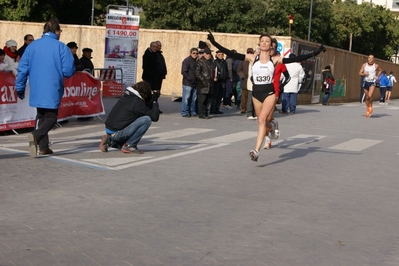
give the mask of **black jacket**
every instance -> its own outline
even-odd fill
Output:
[[[138,118],[144,116],[150,116],[151,120],[155,122],[159,120],[159,108],[157,103],[148,104],[144,100],[133,94],[128,95],[124,94],[118,101],[112,109],[107,118],[105,122],[106,128],[113,131],[118,131],[123,129],[129,125],[133,122]]]
[[[216,58],[214,61],[215,66],[217,69],[217,81],[220,82],[224,82],[226,81],[228,77],[228,73],[227,64],[225,60],[223,59]]]
[[[93,64],[91,60],[92,59],[90,59],[86,57],[82,56],[80,59],[80,61],[83,66],[83,70],[84,70],[92,74],[93,74],[94,65]],[[91,71],[87,71],[88,68]]]
[[[213,75],[214,67],[213,69],[214,64],[213,64],[212,60],[207,60],[203,57],[197,61],[196,72],[197,85],[197,89],[198,93],[203,94],[212,94],[213,92],[213,88],[214,82]]]
[[[196,85],[196,74],[195,76],[196,68],[196,59],[195,59],[190,56],[189,56],[183,60],[181,69],[181,73],[183,76],[182,84],[186,86],[195,87]]]
[[[150,81],[156,79],[163,79],[163,78],[160,72],[157,52],[152,52],[150,48],[148,48],[145,52],[142,58],[142,67],[143,71],[142,75],[142,79],[146,81]]]
[[[335,81],[335,79],[331,72],[331,70],[327,69],[323,69],[322,72],[322,92],[330,92],[331,94],[331,88],[327,88],[326,84],[325,82],[327,78],[328,78]],[[328,86],[332,86],[331,84]]]

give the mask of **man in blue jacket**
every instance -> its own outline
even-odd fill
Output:
[[[42,37],[31,44],[27,47],[19,63],[16,84],[17,95],[22,100],[25,96],[25,90],[27,81],[29,76],[30,95],[29,100],[29,106],[37,108],[37,115],[38,123],[36,129],[28,135],[30,157],[37,157],[37,145],[39,145],[39,154],[42,155],[52,154],[53,152],[49,147],[49,142],[48,133],[57,122],[58,110],[64,91],[64,77],[69,78],[75,73],[74,59],[70,50],[65,44],[59,41],[62,30],[60,28],[59,22],[57,18],[52,18],[45,23]]]

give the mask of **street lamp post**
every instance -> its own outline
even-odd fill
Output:
[[[91,20],[91,24],[93,27],[94,15],[94,0],[92,0],[92,5]]]
[[[289,16],[289,36],[291,36],[291,26],[293,23],[294,16],[291,14]]]
[[[310,10],[309,19],[308,34],[308,41],[310,41],[311,29],[312,12],[313,4],[313,0],[311,0]]]

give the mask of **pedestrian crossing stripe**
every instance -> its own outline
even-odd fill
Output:
[[[367,139],[362,139],[356,138],[351,140],[350,140],[331,147],[329,149],[339,150],[352,151],[361,151],[377,144],[381,143],[383,141]]]
[[[144,135],[144,138],[149,139],[154,138],[166,140],[171,139],[179,138],[193,135],[203,133],[212,132],[210,131],[215,131],[215,129],[203,128],[184,128],[184,129],[159,133],[157,133],[149,135]]]

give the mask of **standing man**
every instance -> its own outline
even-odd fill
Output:
[[[32,34],[28,34],[24,36],[24,42],[23,46],[20,47],[17,51],[19,58],[21,58],[27,46],[33,42],[34,40],[34,38]]]
[[[160,65],[158,59],[159,55],[158,54],[158,50],[159,44],[155,41],[154,41],[150,43],[150,47],[146,49],[146,50],[142,58],[142,70],[143,68],[142,79],[145,81],[150,85],[152,91],[159,95],[158,91],[159,91],[164,77],[161,72],[160,67]],[[162,111],[159,112],[162,113]]]
[[[374,62],[374,55],[370,54],[368,57],[368,61],[361,66],[359,73],[360,76],[364,77],[363,88],[365,94],[366,112],[366,117],[370,117],[373,111],[372,103],[373,99],[373,94],[375,87],[375,82],[381,73],[382,71],[379,65]]]
[[[195,70],[196,72],[196,62],[198,55],[198,48],[191,48],[190,51],[190,56],[189,56],[183,60],[181,70],[181,74],[183,75],[182,86],[182,95],[181,116],[186,117],[197,116],[196,105],[197,96],[196,81]]]
[[[83,66],[83,70],[88,72],[91,74],[93,74],[94,66],[91,60],[92,59],[92,55],[91,57],[93,50],[90,48],[86,48],[82,49],[82,51],[83,54],[82,57],[81,56],[80,61]]]
[[[75,42],[70,42],[66,45],[69,47],[74,58],[74,63],[76,71],[83,71],[84,68],[83,65],[79,59],[76,53],[78,48],[77,43]]]
[[[208,119],[212,118],[208,116],[208,109],[210,104],[212,100],[213,87],[214,83],[214,76],[213,78],[214,73],[213,62],[210,48],[205,48],[203,57],[198,60],[196,68],[197,89],[198,113],[200,119]]]
[[[225,89],[226,83],[228,76],[227,64],[224,58],[224,53],[218,50],[217,52],[216,50],[216,59],[214,60],[214,64],[216,68],[215,72],[216,74],[214,80],[214,92],[212,98],[210,113],[213,114],[224,114],[220,110],[221,101],[225,93]]]
[[[31,107],[36,107],[37,111],[38,124],[35,130],[28,134],[29,147],[30,157],[37,157],[37,145],[39,145],[39,155],[53,154],[53,152],[49,147],[49,142],[48,133],[57,122],[58,110],[64,91],[64,77],[69,78],[74,74],[75,69],[74,64],[74,60],[69,48],[63,43],[59,41],[62,30],[60,28],[59,22],[57,18],[52,18],[45,23],[42,37],[28,46],[26,49],[18,67],[18,75],[16,81],[16,86],[17,94],[20,99],[24,99],[25,93],[26,83],[29,77],[30,92],[29,103]]]
[[[160,41],[156,41],[157,45],[158,45],[157,54],[157,58],[159,67],[160,77],[161,78],[156,85],[157,86],[156,90],[159,91],[159,96],[161,93],[161,91],[163,79],[165,79],[167,74],[167,69],[165,59],[162,53],[163,53],[161,49],[162,49],[162,45]]]
[[[282,104],[281,113],[287,114],[289,108],[291,114],[295,114],[296,110],[297,100],[297,94],[300,88],[302,81],[305,76],[305,73],[300,63],[285,64],[291,78],[289,82],[284,86],[282,96]],[[288,58],[293,58],[297,55],[291,53]]]

